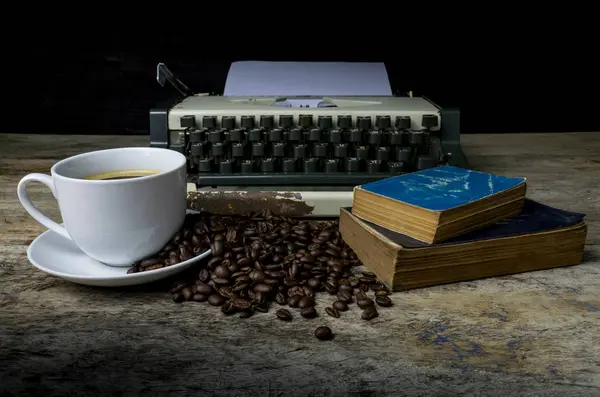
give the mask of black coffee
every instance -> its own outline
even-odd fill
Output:
[[[116,180],[129,179],[152,175],[158,174],[160,171],[155,170],[141,169],[133,169],[131,170],[122,170],[105,172],[86,176],[86,177],[82,179],[93,180]]]

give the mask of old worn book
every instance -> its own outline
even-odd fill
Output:
[[[353,215],[353,208],[342,208],[340,214],[340,231],[343,238],[367,268],[375,273],[388,287],[397,291],[448,283],[579,264],[582,260],[587,231],[583,214],[560,210],[526,199],[523,210],[519,215],[484,228],[451,239],[443,243],[427,244],[410,237],[362,220]]]
[[[441,166],[388,178],[355,187],[353,194],[353,214],[360,218],[426,243],[441,242],[453,237],[511,217],[519,213],[523,206],[526,193],[526,179],[501,176],[449,166]]]

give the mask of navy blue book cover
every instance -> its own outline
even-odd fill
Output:
[[[526,178],[507,177],[466,169],[450,166],[441,166],[388,178],[359,186],[360,189],[395,200],[433,211],[444,211],[470,203],[515,187],[525,182]]]
[[[499,222],[493,225],[458,236],[443,242],[432,244],[428,244],[399,233],[390,230],[361,219],[359,221],[363,222],[390,240],[406,248],[417,248],[457,244],[492,239],[529,234],[557,229],[572,226],[581,222],[584,218],[585,214],[562,210],[545,205],[530,199],[525,199],[524,207],[520,215]],[[351,213],[352,208],[344,208]]]

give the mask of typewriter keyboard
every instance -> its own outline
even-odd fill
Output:
[[[307,114],[299,116],[298,121],[295,125],[292,116],[281,115],[276,126],[274,116],[243,116],[239,118],[224,116],[218,122],[216,116],[203,116],[201,128],[197,126],[194,116],[181,116],[182,130],[169,148],[185,153],[189,160],[190,171],[198,177],[198,184],[207,186],[250,185],[356,185],[402,173],[434,167],[446,161],[433,143],[438,139],[428,129],[437,125],[438,117],[424,115],[421,123],[425,129],[417,131],[410,130],[411,121],[408,116],[392,118],[388,116],[364,117],[339,116],[334,124],[331,116],[316,116]]]

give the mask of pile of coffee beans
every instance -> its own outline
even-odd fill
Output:
[[[160,269],[164,267],[175,265],[193,258],[209,250],[212,242],[207,230],[194,228],[194,226],[197,222],[198,215],[192,214],[188,214],[185,219],[182,229],[174,235],[172,239],[162,248],[158,254],[135,263],[132,267],[128,269],[128,274]]]
[[[378,317],[378,307],[391,307],[390,291],[371,272],[354,270],[361,264],[355,254],[343,241],[338,230],[338,221],[311,221],[275,216],[268,211],[262,213],[246,217],[203,214],[189,215],[184,228],[159,257],[184,260],[183,254],[190,250],[195,253],[206,249],[206,244],[212,251],[212,257],[202,262],[196,278],[179,281],[170,291],[173,301],[178,303],[186,301],[205,302],[212,306],[219,307],[223,314],[249,318],[258,312],[267,314],[275,303],[279,306],[274,309],[275,316],[282,321],[293,321],[298,315],[305,319],[313,319],[319,316],[315,301],[316,293],[326,293],[334,298],[332,305],[324,308],[323,313],[339,319],[349,308],[349,304],[356,304],[361,311],[360,317],[365,321]],[[332,339],[332,331],[326,327],[320,327],[315,330],[315,337],[322,340]],[[174,250],[176,243],[179,251]]]

